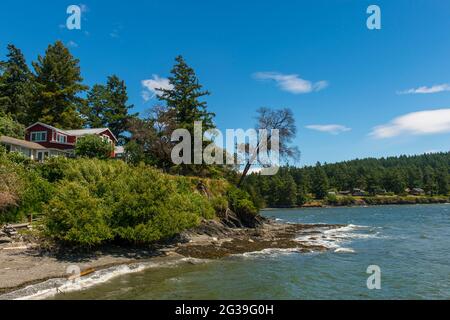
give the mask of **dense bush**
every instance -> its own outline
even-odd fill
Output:
[[[87,187],[75,182],[69,182],[60,186],[55,196],[46,207],[46,215],[44,221],[46,226],[45,231],[46,235],[55,239],[86,246],[91,246],[98,245],[107,240],[112,238],[112,234],[108,226],[105,218],[109,215],[108,208],[104,205],[100,199],[91,196]]]
[[[12,153],[0,153],[0,222],[15,222],[20,221],[30,214],[36,215],[42,212],[42,206],[51,198],[53,187],[47,180],[43,179],[35,169],[34,164],[28,161],[20,154]]]
[[[167,176],[156,170],[143,165],[133,167],[119,161],[103,161],[91,159],[71,160],[71,164],[64,169],[64,178],[57,183],[56,194],[46,207],[46,214],[45,225],[46,233],[55,239],[85,246],[97,245],[113,239],[138,244],[143,244],[170,237],[186,229],[198,225],[202,218],[211,219],[215,217],[215,210],[211,201],[196,190],[196,186],[190,178]]]
[[[255,216],[258,212],[258,211],[250,197],[248,193],[242,190],[235,187],[230,187],[227,193],[228,200],[230,207],[234,212],[240,216],[251,215]]]
[[[78,156],[83,157],[103,159],[107,159],[110,158],[113,151],[113,147],[111,143],[99,136],[95,135],[88,135],[78,139],[75,148],[75,154]]]

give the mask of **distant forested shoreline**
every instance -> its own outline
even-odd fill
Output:
[[[346,205],[371,204],[434,203],[449,202],[449,184],[450,152],[437,153],[409,156],[359,159],[331,164],[324,164],[318,163],[314,166],[308,166],[301,168],[289,166],[282,167],[275,176],[262,176],[256,173],[249,176],[245,183],[244,187],[261,207],[284,207],[334,205]]]

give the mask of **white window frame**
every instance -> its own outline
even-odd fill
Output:
[[[57,134],[56,138],[57,137],[56,141],[59,143],[63,144],[67,144],[67,137],[68,136],[64,135],[57,133]],[[62,140],[60,139],[63,138]]]
[[[47,131],[34,131],[36,132],[31,132],[30,135],[31,141],[36,142],[46,142],[47,140]],[[41,139],[37,139],[38,135],[39,135]],[[41,138],[42,136],[43,138],[43,139]]]

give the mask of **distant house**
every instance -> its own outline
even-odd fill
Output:
[[[339,195],[343,195],[346,196],[351,194],[351,191],[345,190],[347,191],[339,191],[338,193]]]
[[[0,143],[6,146],[8,151],[17,151],[34,160],[42,161],[51,156],[73,156],[76,143],[79,138],[88,135],[99,135],[113,145],[114,150],[116,149],[117,139],[111,131],[107,128],[77,129],[79,130],[64,130],[39,122],[38,122],[26,128],[25,140],[17,139],[4,136],[0,136]],[[115,158],[115,151],[113,151],[110,157]]]
[[[419,188],[414,188],[410,190],[409,194],[417,196],[421,195],[425,195],[425,191],[423,189]]]
[[[365,196],[366,194],[367,193],[363,190],[358,188],[354,188],[352,192],[352,195],[355,196]]]

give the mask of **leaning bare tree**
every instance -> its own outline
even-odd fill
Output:
[[[271,137],[272,130],[278,130],[279,134],[279,154],[281,158],[288,159],[290,158],[297,159],[299,155],[298,147],[292,147],[290,145],[296,134],[296,129],[295,120],[292,111],[287,108],[276,110],[263,107],[257,110],[258,115],[256,129],[257,131],[263,129],[267,130],[267,139],[262,139],[259,137],[256,147],[251,152],[248,156],[243,172],[238,183],[238,188],[242,185],[261,149],[266,148],[269,153],[273,146],[264,144],[262,140],[266,141],[271,140],[272,136]]]

